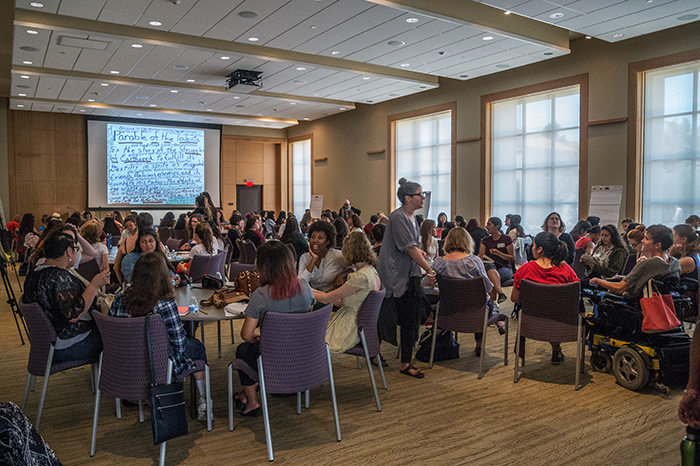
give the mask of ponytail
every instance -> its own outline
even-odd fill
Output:
[[[550,260],[554,266],[560,266],[563,261],[568,257],[568,248],[566,244],[558,239],[554,234],[545,231],[536,235],[534,239],[535,246],[541,248],[543,256]]]

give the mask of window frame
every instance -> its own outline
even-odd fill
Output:
[[[493,104],[499,101],[543,93],[577,85],[579,86],[580,103],[579,110],[579,178],[578,217],[583,218],[587,216],[588,206],[588,141],[587,137],[588,127],[588,73],[582,74],[485,95],[481,96],[481,162],[480,171],[483,184],[480,208],[480,216],[482,223],[492,216],[493,156]]]
[[[696,61],[700,61],[700,49],[693,50],[656,58],[630,63],[628,67],[628,121],[627,148],[627,178],[625,211],[626,217],[641,219],[643,207],[643,171],[644,159],[643,148],[645,119],[644,114],[644,101],[645,73],[659,69],[682,65]]]
[[[310,195],[313,196],[314,190],[314,147],[313,134],[307,134],[288,139],[288,180],[289,178],[288,187],[289,211],[294,212],[294,170],[293,161],[294,157],[293,148],[293,143],[308,140],[310,141]]]
[[[451,156],[450,179],[451,184],[450,205],[450,219],[456,215],[456,141],[456,133],[457,105],[455,101],[447,103],[392,115],[388,115],[388,131],[389,139],[387,147],[390,147],[390,155],[388,158],[388,203],[390,212],[393,212],[397,207],[398,201],[396,195],[398,188],[398,181],[396,175],[396,168],[397,164],[396,157],[396,127],[399,122],[403,120],[428,116],[428,115],[450,111],[451,123],[451,135],[450,150]]]

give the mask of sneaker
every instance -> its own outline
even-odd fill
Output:
[[[200,397],[199,400],[197,410],[197,416],[198,420],[207,420],[207,405],[206,400],[204,397]],[[213,403],[209,403],[211,404],[213,405]],[[210,412],[211,414],[211,409]],[[213,410],[213,406],[212,407]]]
[[[552,353],[552,357],[551,360],[552,364],[557,365],[558,365],[564,361],[564,356],[561,350]]]
[[[499,304],[506,301],[507,299],[506,295],[502,292],[498,294],[497,302],[499,303]]]

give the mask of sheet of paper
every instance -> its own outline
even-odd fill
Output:
[[[247,302],[236,302],[228,304],[225,308],[225,312],[227,316],[239,317],[242,318],[246,316],[244,314],[248,304]]]
[[[323,207],[323,195],[312,195],[310,202],[310,210],[312,218],[320,218],[322,213]]]

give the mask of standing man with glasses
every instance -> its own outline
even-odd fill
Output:
[[[401,327],[401,359],[400,372],[411,377],[424,378],[422,371],[412,365],[413,349],[416,341],[426,299],[421,286],[421,268],[427,272],[429,286],[435,283],[435,273],[425,259],[425,254],[420,248],[420,236],[414,213],[423,206],[424,197],[421,185],[401,177],[397,196],[402,205],[390,214],[386,230],[384,235],[377,268],[382,282],[386,289],[386,299],[392,299],[396,309],[398,323]]]

